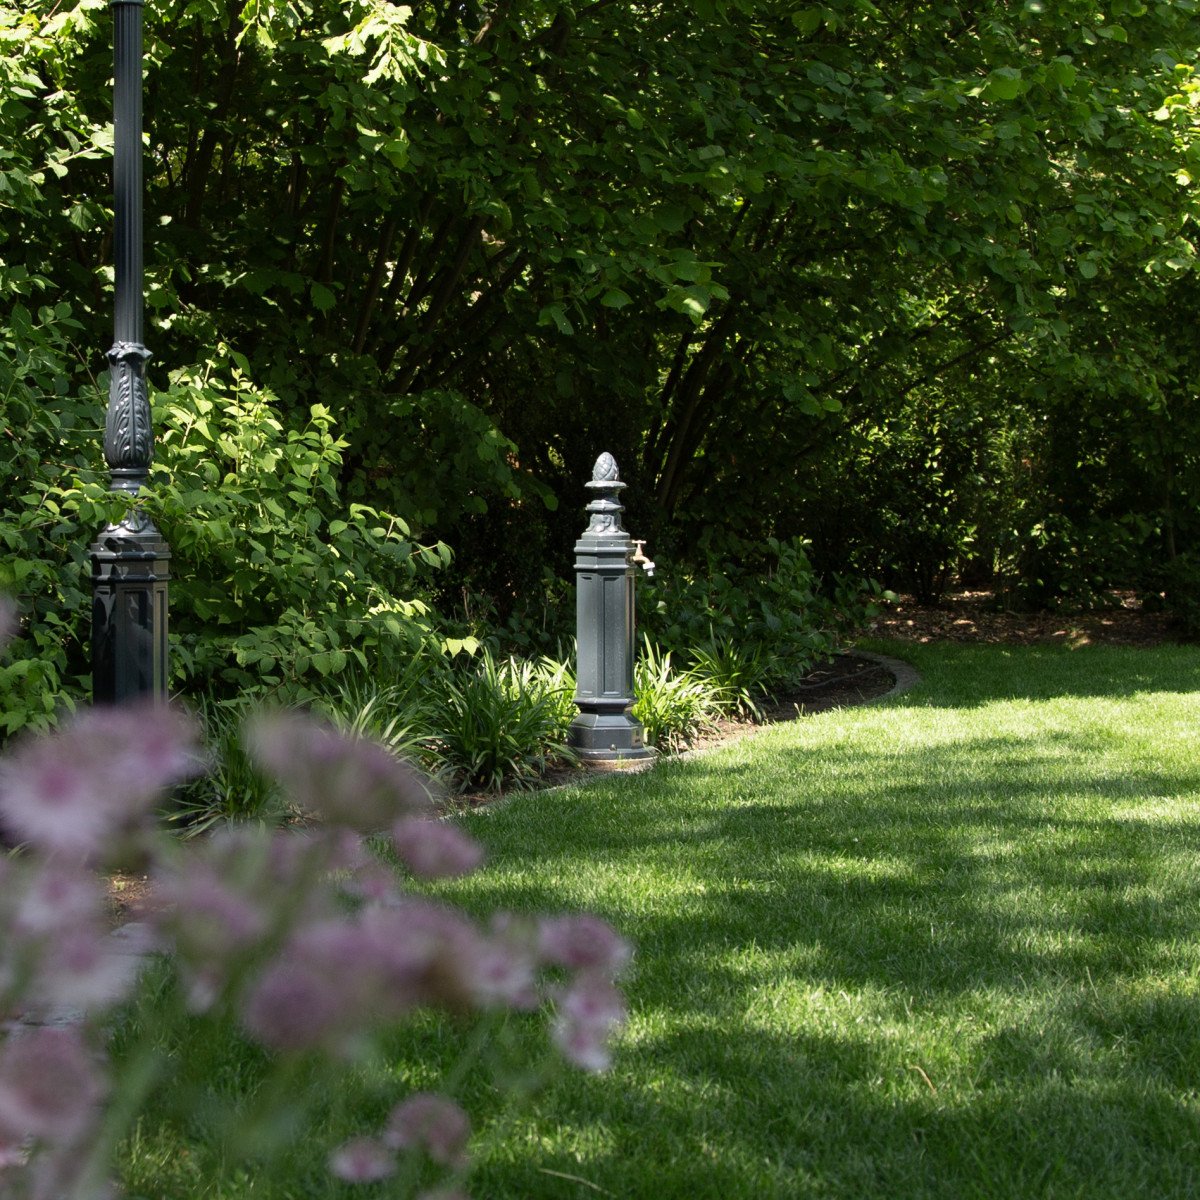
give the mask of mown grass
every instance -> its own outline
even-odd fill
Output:
[[[604,1077],[563,1073],[520,1106],[476,1072],[460,1094],[478,1119],[476,1197],[938,1197],[1181,1197],[1200,1194],[1200,660],[1196,649],[904,647],[925,681],[909,694],[879,706],[837,711],[769,729],[705,757],[660,763],[653,771],[515,799],[466,819],[490,850],[486,870],[443,891],[472,908],[595,909],[638,943],[627,987],[633,1016],[613,1071]],[[455,1057],[459,1036],[449,1023],[431,1018],[396,1040],[389,1064],[331,1104],[321,1137],[298,1140],[287,1174],[211,1177],[214,1161],[201,1144],[172,1155],[180,1131],[147,1127],[129,1173],[141,1195],[339,1196],[318,1170],[328,1137],[385,1107],[389,1088],[428,1084]],[[517,1072],[539,1039],[521,1023],[506,1030],[505,1069]],[[170,1162],[179,1182],[154,1190],[153,1158]],[[346,1195],[389,1195],[385,1186],[344,1190]]]

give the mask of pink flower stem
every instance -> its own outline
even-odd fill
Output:
[[[503,1010],[494,1010],[483,1013],[482,1019],[478,1019],[463,1053],[438,1088],[439,1091],[453,1099],[457,1094],[465,1081],[477,1064],[484,1050],[493,1039],[496,1032],[507,1022],[508,1013]]]
[[[455,1099],[461,1087],[476,1065],[494,1033],[505,1021],[507,1014],[501,1011],[492,1011],[485,1014],[477,1020],[469,1041],[462,1054],[446,1077],[437,1084],[437,1091],[451,1099]],[[424,1159],[419,1151],[414,1150],[402,1155],[397,1173],[395,1194],[399,1196],[411,1196],[414,1192]],[[451,1178],[454,1183],[462,1182],[466,1171],[456,1170]]]
[[[88,1154],[75,1180],[72,1190],[64,1196],[64,1200],[87,1200],[101,1192],[103,1183],[110,1175],[114,1149],[144,1110],[145,1102],[160,1076],[167,1058],[151,1039],[142,1039],[136,1054],[113,1082],[113,1091],[109,1101],[104,1107],[104,1116],[99,1132],[91,1141]]]

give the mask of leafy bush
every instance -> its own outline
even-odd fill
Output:
[[[450,669],[449,660],[428,653],[414,655],[403,677],[387,685],[353,679],[339,681],[318,697],[314,706],[348,735],[369,737],[388,747],[394,753],[420,762],[428,769],[437,770],[438,764],[429,747],[434,733],[435,694],[443,686]]]
[[[353,665],[379,673],[397,672],[416,647],[442,639],[424,596],[430,570],[449,561],[447,547],[417,545],[401,517],[340,500],[343,443],[327,410],[315,405],[300,428],[287,428],[270,393],[250,385],[242,356],[222,346],[220,363],[176,372],[166,390],[152,392],[158,444],[144,504],[172,548],[170,605],[172,686],[192,692],[214,686],[221,697],[279,691],[291,698],[316,695],[316,683]],[[104,406],[99,389],[72,397],[69,337],[75,326],[64,304],[35,315],[18,305],[0,336],[0,389],[6,391],[5,436],[0,446],[0,584],[19,598],[23,633],[0,677],[0,733],[50,726],[59,708],[72,708],[87,695],[90,666],[90,544],[104,525],[123,516],[129,502],[110,493],[101,451]]]
[[[352,663],[379,676],[394,670],[433,633],[434,619],[421,595],[423,570],[449,561],[446,546],[418,546],[403,519],[356,503],[342,504],[338,488],[345,442],[335,435],[331,413],[319,404],[311,407],[307,424],[286,428],[271,393],[250,384],[246,359],[222,346],[224,373],[210,367],[177,371],[168,390],[154,394],[160,449],[146,505],[172,547],[173,668],[178,682],[215,678],[226,687],[259,693],[284,688],[291,694],[315,694],[314,681],[339,673]]]
[[[820,593],[802,541],[783,542],[770,537],[762,547],[729,547],[739,552],[738,559],[709,557],[706,573],[680,576],[665,572],[644,584],[639,609],[641,625],[654,642],[686,661],[696,662],[699,648],[735,644],[753,686],[782,687],[802,676],[812,664],[832,652],[843,638],[864,624],[873,611],[872,601],[882,593],[875,586],[835,578],[833,595]]]
[[[1192,552],[1179,555],[1164,566],[1162,573],[1165,606],[1179,619],[1184,635],[1190,639],[1200,639],[1200,556]]]
[[[251,706],[245,701],[221,701],[208,694],[200,699],[197,709],[202,745],[201,758],[205,773],[181,784],[172,795],[167,812],[168,818],[182,828],[187,836],[201,835],[219,824],[237,821],[254,821],[277,824],[287,815],[286,801],[277,784],[256,767],[242,736],[243,725]]]
[[[1018,542],[1012,556],[1016,566],[1006,588],[1013,602],[1028,609],[1090,609],[1111,605],[1113,587],[1136,576],[1135,566],[1142,558],[1141,544],[1145,536],[1135,521],[1090,517],[1080,523],[1061,513],[1043,513],[1040,504],[1026,506],[1023,515],[1036,519],[1014,539]]]
[[[742,643],[729,636],[717,637],[691,649],[691,675],[712,685],[721,698],[720,711],[759,717],[760,711],[754,699],[766,693],[771,671],[764,646],[752,642]]]
[[[71,709],[86,696],[90,668],[89,639],[91,611],[89,546],[103,525],[122,516],[123,504],[108,493],[100,451],[103,410],[97,394],[75,399],[68,393],[74,368],[70,339],[79,328],[66,305],[44,306],[34,314],[20,302],[13,304],[0,331],[0,505],[0,588],[18,598],[22,631],[0,673],[0,737],[26,727],[47,729],[61,709]],[[0,301],[11,299],[0,286]]]
[[[1013,518],[1019,458],[1012,444],[1023,415],[1014,405],[1002,402],[990,386],[973,377],[949,392],[939,386],[920,388],[861,420],[846,423],[816,464],[816,479],[797,496],[802,526],[815,539],[814,559],[840,570],[854,570],[885,579],[889,586],[912,592],[920,604],[937,604],[959,572],[980,561],[990,574],[999,543]]]
[[[550,766],[569,763],[574,756],[565,744],[566,731],[575,714],[573,673],[566,663],[547,658],[535,660],[499,659],[487,648],[477,656],[452,659],[433,645],[414,653],[389,683],[374,682],[356,670],[317,685],[306,703],[350,737],[366,737],[419,764],[434,780],[459,790],[529,785]],[[206,732],[208,774],[183,787],[173,810],[176,818],[192,829],[207,828],[219,821],[235,819],[270,819],[278,814],[270,784],[250,768],[241,744],[239,718],[252,706],[245,701],[219,701],[207,696],[200,705]]]

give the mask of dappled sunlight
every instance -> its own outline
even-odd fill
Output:
[[[1070,1193],[1125,1195],[1155,1177],[1163,1194],[1185,1191],[1182,1148],[1200,1156],[1192,1101],[1200,1064],[1200,767],[1193,745],[1200,700],[1180,683],[1196,671],[1194,651],[1161,652],[1150,667],[1123,649],[1068,653],[1046,698],[1021,693],[1031,666],[1009,651],[977,651],[969,673],[960,648],[924,651],[922,691],[881,706],[845,709],[763,730],[725,748],[632,778],[601,780],[523,800],[478,826],[492,850],[491,869],[452,889],[475,903],[545,904],[550,881],[574,904],[596,908],[635,942],[630,1032],[616,1063],[621,1093],[603,1101],[614,1115],[653,1112],[646,1154],[675,1160],[672,1195],[802,1194],[804,1178],[836,1179],[839,1194],[1023,1196],[1057,1178]],[[613,1158],[594,1178],[618,1195],[630,1178]],[[943,1165],[937,1182],[922,1175],[935,1148]],[[1117,681],[1136,663],[1137,686],[1122,693]]]

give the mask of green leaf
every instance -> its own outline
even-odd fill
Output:
[[[313,305],[319,312],[324,313],[332,309],[337,301],[336,295],[328,287],[314,281],[310,287],[310,294]]]
[[[569,336],[574,334],[575,328],[567,318],[565,307],[562,303],[555,303],[541,308],[537,322],[539,326],[555,325],[562,334]]]
[[[1024,79],[1019,68],[1004,67],[993,71],[989,76],[983,92],[987,100],[1010,101],[1015,99],[1027,90],[1028,84]]]
[[[601,304],[606,307],[619,309],[631,303],[631,297],[623,290],[616,288],[611,288],[601,297]]]
[[[1058,57],[1050,64],[1048,70],[1048,76],[1054,84],[1068,90],[1074,86],[1078,74],[1077,70],[1066,57]]]

